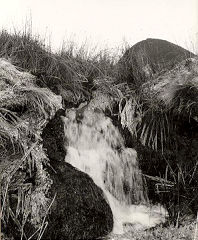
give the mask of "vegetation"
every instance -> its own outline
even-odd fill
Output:
[[[197,151],[197,106],[196,108],[198,91],[197,72],[198,63],[196,59],[181,62],[177,67],[170,71],[155,77],[148,82],[142,85],[137,96],[134,96],[127,101],[125,107],[121,113],[122,125],[127,127],[131,133],[141,144],[141,149],[144,148],[143,153],[148,151],[162,164],[156,169],[150,169],[150,174],[148,168],[148,161],[146,165],[144,156],[143,158],[142,167],[147,175],[160,176],[164,179],[156,185],[160,188],[162,198],[165,197],[164,202],[166,205],[170,216],[176,225],[178,218],[183,218],[185,214],[190,212],[196,216],[197,208],[194,204],[197,200],[198,196],[196,191],[197,187],[197,160],[198,156]]]
[[[61,97],[55,95],[47,89],[38,88],[35,84],[36,79],[27,72],[19,72],[12,64],[1,58],[0,65],[1,91],[0,102],[0,149],[1,153],[0,157],[1,189],[2,199],[1,214],[4,228],[7,224],[7,219],[10,217],[17,225],[21,232],[21,236],[23,236],[23,228],[30,217],[32,223],[42,228],[42,224],[43,218],[49,205],[46,195],[51,185],[51,181],[47,173],[43,168],[43,164],[47,163],[48,159],[45,153],[42,149],[40,133],[46,124],[47,120],[52,117],[61,106]],[[10,194],[16,197],[17,201],[17,209],[14,213],[10,207]],[[35,186],[33,187],[30,180],[34,174]]]
[[[195,232],[195,223],[185,223],[187,224],[183,225],[179,228],[174,228],[176,227],[172,225],[166,226],[168,227],[160,226],[159,226],[153,229],[145,231],[137,231],[131,230],[123,237],[122,235],[122,239],[120,236],[116,235],[111,235],[106,239],[109,240],[119,240],[124,239],[143,240],[160,240],[158,239],[167,240],[171,239],[176,240],[184,240],[182,239],[189,240],[196,239]]]
[[[55,93],[61,95],[66,103],[78,104],[83,101],[90,98],[90,90],[94,87],[93,80],[97,78],[107,76],[113,66],[113,59],[107,57],[107,52],[101,52],[94,55],[89,53],[81,48],[77,49],[72,43],[69,48],[63,47],[59,53],[53,53],[50,48],[50,47],[43,43],[43,41],[33,36],[30,31],[28,32],[25,31],[21,33],[10,34],[3,30],[0,34],[0,57],[8,59],[15,65],[25,71],[27,71],[38,77],[39,81],[36,83],[41,86],[48,87]]]
[[[53,117],[56,111],[61,108],[75,107],[86,101],[90,101],[93,105],[103,109],[112,119],[124,135],[128,146],[135,147],[138,152],[140,164],[149,188],[149,196],[152,200],[160,202],[167,207],[170,217],[170,223],[179,226],[187,215],[196,215],[198,210],[197,205],[198,196],[197,192],[198,180],[197,162],[198,158],[198,126],[197,122],[198,84],[197,78],[198,72],[198,64],[197,60],[183,62],[171,71],[154,74],[146,83],[139,79],[139,84],[131,88],[124,82],[120,81],[119,72],[123,70],[116,61],[105,52],[90,54],[82,48],[77,50],[72,46],[62,48],[60,52],[54,53],[43,41],[26,31],[19,33],[10,34],[3,30],[0,34],[0,60],[0,85],[1,89],[0,98],[0,120],[1,124],[0,131],[0,161],[2,188],[2,217],[4,224],[9,215],[16,222],[23,235],[23,227],[30,215],[30,221],[39,226],[41,237],[44,226],[43,220],[50,205],[44,194],[50,187],[50,180],[47,174],[43,169],[43,165],[48,163],[47,157],[42,149],[42,140],[40,135],[48,120]],[[159,228],[150,232],[146,239],[182,239],[175,231],[172,224],[167,229]],[[16,195],[18,206],[16,215],[9,207],[8,194],[9,191]],[[36,189],[31,189],[29,184],[20,181],[30,179],[36,174]],[[194,225],[187,225],[184,229],[190,229]],[[139,237],[133,239],[144,239],[143,234]],[[190,235],[185,238],[190,240]]]

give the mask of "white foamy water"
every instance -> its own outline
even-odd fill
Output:
[[[65,161],[69,163],[78,169],[88,174],[98,186],[102,189],[107,200],[112,210],[114,218],[114,225],[113,232],[119,234],[123,233],[124,230],[123,225],[126,223],[130,223],[142,228],[146,228],[154,226],[162,221],[164,216],[163,212],[159,214],[145,205],[148,202],[146,194],[143,187],[143,182],[141,172],[138,167],[137,158],[137,152],[133,149],[125,148],[123,139],[117,128],[112,123],[110,118],[105,117],[103,113],[86,109],[83,113],[83,117],[80,122],[77,122],[76,117],[76,109],[68,110],[65,118],[63,118],[65,125],[65,134],[68,141],[66,148],[67,148],[67,153]]]

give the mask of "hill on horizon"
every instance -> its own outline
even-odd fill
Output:
[[[120,59],[118,63],[119,69],[119,79],[125,80],[129,84],[135,83],[135,84],[139,85],[154,74],[159,73],[163,71],[171,70],[173,68],[179,63],[184,60],[188,58],[193,58],[197,55],[177,45],[165,40],[159,39],[148,38],[137,43],[127,50],[124,54]]]

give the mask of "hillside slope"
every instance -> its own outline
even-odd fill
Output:
[[[180,62],[188,58],[195,57],[195,54],[177,45],[172,43],[165,40],[157,39],[151,39],[149,38],[139,42],[127,50],[121,58],[118,63],[119,73],[118,73],[120,81],[127,81],[128,84],[133,85],[139,85],[147,79],[152,77],[152,75],[160,72],[170,70]]]

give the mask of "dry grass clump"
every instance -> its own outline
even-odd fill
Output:
[[[198,63],[197,59],[187,59],[171,70],[153,77],[149,82],[143,84],[138,90],[138,94],[134,92],[134,94],[126,99],[124,108],[120,108],[120,116],[122,125],[128,129],[133,137],[141,143],[139,150],[143,154],[145,159],[157,159],[157,162],[142,160],[142,166],[145,170],[146,174],[157,175],[164,178],[165,182],[170,181],[172,185],[161,183],[156,181],[157,185],[160,189],[160,194],[166,199],[164,203],[168,208],[170,217],[176,222],[180,219],[185,212],[192,212],[196,214],[197,209],[196,205],[197,197],[196,191],[197,187],[197,132],[198,126],[197,122],[198,112]],[[154,163],[155,169],[152,166]]]
[[[48,120],[54,115],[56,111],[62,107],[61,101],[61,97],[55,95],[49,90],[45,88],[39,88],[36,84],[36,78],[29,73],[20,71],[10,63],[4,59],[0,59],[0,148],[1,193],[2,199],[1,214],[4,228],[6,228],[10,218],[18,226],[18,230],[22,235],[26,236],[23,230],[26,223],[31,221],[35,227],[43,227],[42,222],[50,203],[46,195],[52,183],[47,173],[43,168],[44,164],[47,164],[48,160],[42,148],[42,141],[40,135]],[[10,200],[11,194],[16,200],[16,209],[14,210]],[[33,178],[35,182],[30,182]]]
[[[33,74],[38,77],[37,83],[42,87],[47,87],[53,91],[54,93],[62,96],[65,103],[77,104],[83,101],[90,99],[94,88],[93,79],[113,74],[114,60],[106,51],[101,51],[98,53],[89,53],[89,51],[82,47],[78,48],[71,44],[67,47],[63,45],[62,49],[58,52],[55,53],[51,51],[50,47],[45,44],[39,38],[32,35],[31,30],[26,31],[19,33],[10,34],[4,30],[0,34],[0,57],[8,59],[15,65],[20,68]]]
[[[170,143],[170,136],[176,127],[174,119],[179,117],[181,122],[185,119],[193,119],[197,122],[198,111],[197,107],[198,99],[198,63],[197,59],[189,59],[184,61],[171,71],[169,71],[155,77],[146,83],[143,84],[140,89],[138,95],[134,91],[133,95],[126,99],[126,102],[124,108],[120,108],[120,112],[121,122],[123,126],[128,128],[132,135],[137,136],[139,133],[139,138],[143,145],[146,145],[155,150],[161,149],[163,151]]]

